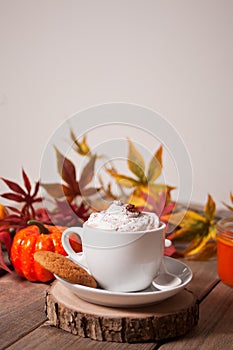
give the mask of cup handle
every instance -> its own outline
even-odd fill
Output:
[[[66,252],[71,259],[72,260],[76,263],[80,265],[86,269],[88,269],[88,267],[86,261],[84,252],[78,253],[74,251],[70,244],[70,243],[69,239],[71,234],[75,234],[79,239],[80,237],[82,242],[83,238],[83,228],[79,227],[72,227],[65,230],[62,235],[62,244]]]

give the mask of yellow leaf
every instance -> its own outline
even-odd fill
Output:
[[[206,221],[205,218],[201,215],[193,211],[187,211],[185,215],[183,220],[182,221],[182,226],[195,225],[199,222],[204,223],[205,225]]]
[[[166,194],[166,203],[170,202],[171,198],[171,191],[175,189],[176,187],[171,186],[164,184],[152,184],[150,183],[148,187],[148,193],[152,195],[155,199],[159,199],[158,198],[161,194],[165,192]]]
[[[166,219],[169,220],[170,223],[176,226],[178,225],[182,227],[197,225],[197,222],[206,223],[205,218],[203,217],[199,214],[195,212],[191,211],[183,212],[185,211],[181,212],[180,212],[169,215],[166,216]]]
[[[208,240],[207,236],[205,237],[197,236],[192,240],[191,244],[181,253],[186,257],[186,256],[190,256],[194,254],[204,246],[206,241]]]
[[[222,202],[229,210],[233,211],[233,206],[230,205],[224,202]],[[230,193],[230,199],[233,205],[233,194],[231,191]]]
[[[102,197],[100,198],[109,199],[116,200],[118,197],[114,194],[113,194],[111,186],[111,183],[109,183],[106,185],[105,185],[103,180],[101,176],[98,176],[99,181],[101,186],[102,191],[103,189],[104,194],[100,196]]]
[[[231,191],[230,196],[231,201],[233,204],[233,193]]]
[[[134,193],[130,195],[127,201],[127,203],[133,204],[137,207],[143,207],[143,208],[145,207],[147,203],[146,203],[145,199],[144,199],[141,197],[137,195],[133,192]]]
[[[116,173],[116,172],[111,169],[107,169],[108,173],[115,178],[115,179],[121,186],[129,188],[132,188],[137,186],[140,185],[140,182],[132,178],[125,175]]]
[[[70,131],[70,136],[76,147],[75,148],[75,149],[79,154],[85,156],[83,155],[88,155],[90,153],[90,149],[86,141],[86,135],[84,135],[82,141],[79,142],[76,138],[76,137],[73,131],[71,129]]]
[[[224,202],[222,202],[229,210],[233,211],[233,206],[231,206]]]
[[[147,179],[148,182],[153,183],[161,174],[163,165],[162,162],[162,155],[163,149],[162,145],[161,145],[152,158],[149,165]]]
[[[181,228],[175,231],[170,235],[169,234],[169,239],[171,239],[173,241],[189,242],[193,240],[196,236],[197,235],[196,231],[189,228]]]
[[[139,178],[142,183],[146,182],[145,171],[145,164],[144,160],[142,156],[137,150],[130,139],[128,138],[129,149],[128,152],[128,166],[131,171]]]
[[[212,221],[214,218],[216,210],[216,206],[215,203],[210,194],[208,194],[208,199],[206,204],[204,208],[204,212],[207,220],[210,221]]]
[[[216,240],[217,231],[217,227],[216,224],[214,224],[210,226],[209,231],[209,235],[210,239],[215,240]]]
[[[207,241],[202,249],[197,253],[193,255],[188,256],[187,258],[190,260],[207,260],[216,256],[217,250],[217,242],[215,241],[210,240],[208,241]]]
[[[195,238],[190,246],[183,252],[184,256],[188,258],[196,256],[200,254],[205,250],[205,256],[206,254],[209,258],[211,256],[216,252],[216,243],[214,239],[213,241],[213,233],[211,230],[208,234],[208,235],[200,237],[200,236]],[[214,251],[210,252],[209,251],[209,256],[208,256],[207,252],[208,248],[208,243],[211,243],[212,250],[214,246]]]

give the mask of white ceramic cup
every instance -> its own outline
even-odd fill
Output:
[[[165,223],[160,223],[158,228],[146,231],[130,232],[123,232],[107,230],[102,229],[91,226],[84,223],[82,227],[72,227],[65,230],[62,235],[62,244],[70,259],[74,262],[82,266],[88,270],[102,288],[113,291],[124,292],[138,291],[147,288],[151,283],[154,277],[158,275],[164,250],[165,238]],[[69,236],[74,233],[81,238],[83,251],[77,254],[72,248],[69,241]]]

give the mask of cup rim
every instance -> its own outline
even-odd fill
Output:
[[[94,230],[103,231],[107,233],[115,234],[119,235],[120,234],[140,234],[151,233],[157,231],[159,231],[166,228],[166,224],[162,221],[159,221],[159,226],[156,228],[148,230],[134,231],[119,231],[108,229],[104,229],[92,226],[87,224],[87,222],[85,222],[83,223],[83,227],[88,227],[88,229]]]

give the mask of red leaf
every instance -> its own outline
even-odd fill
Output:
[[[25,169],[22,169],[22,173],[24,182],[24,184],[28,192],[28,194],[30,194],[31,188],[31,184],[27,175],[24,170]]]
[[[22,222],[24,227],[24,223],[25,215],[29,216],[28,217],[28,219],[33,218],[34,218],[35,214],[35,210],[33,206],[33,203],[37,202],[37,203],[42,201],[42,198],[40,197],[37,198],[37,195],[40,185],[38,181],[35,185],[33,196],[32,194],[31,196],[31,191],[32,187],[29,178],[23,168],[22,170],[22,174],[26,190],[22,189],[23,188],[16,183],[3,178],[3,180],[13,192],[10,192],[2,194],[1,196],[6,199],[14,201],[18,203],[24,203],[24,204],[20,211],[16,211],[18,210],[11,207],[8,208],[10,209],[16,213],[20,215],[18,216],[23,220]]]
[[[4,198],[15,201],[20,203],[24,201],[24,198],[21,196],[17,194],[11,193],[3,193],[5,194],[0,195]]]
[[[16,183],[12,181],[8,180],[4,178],[1,178],[10,189],[15,192],[23,195],[26,195],[26,192]]]
[[[17,223],[22,221],[22,218],[23,217],[19,216],[12,214],[13,215],[9,215],[5,218],[0,220],[2,221],[0,222],[10,222],[10,223],[12,222]]]
[[[7,230],[5,231],[0,232],[0,242],[4,244],[8,252],[8,254],[10,254],[11,242],[11,238],[9,233]]]
[[[58,183],[53,183],[43,184],[42,182],[41,186],[46,190],[49,195],[55,198],[60,198],[64,197],[67,192],[68,194],[69,188],[66,186],[64,186]]]
[[[4,261],[2,249],[1,244],[0,245],[0,268],[1,268],[6,271],[10,273],[12,273],[14,272],[10,270]]]
[[[18,214],[21,214],[21,211],[18,209],[14,207],[8,206],[7,205],[7,209],[8,209]]]
[[[94,175],[94,170],[96,158],[96,156],[92,156],[90,160],[86,165],[83,170],[79,181],[79,186],[81,190],[85,187],[90,183]]]
[[[76,172],[75,168],[73,164],[70,160],[63,156],[57,148],[55,148],[56,152],[57,160],[57,165],[58,171],[64,181],[72,187],[76,182]]]
[[[37,195],[39,188],[40,184],[38,180],[35,185],[34,194],[33,192],[32,198],[33,198]]]
[[[162,215],[165,215],[170,214],[173,210],[176,204],[175,202],[170,202],[164,209]]]
[[[176,253],[177,255],[176,247],[175,249],[174,245],[172,245],[169,247],[164,249],[164,254],[165,256],[169,256],[170,257],[175,255]]]
[[[9,232],[6,230],[0,232],[0,268],[1,268],[7,271],[8,272],[12,273],[13,272],[9,269],[4,260],[2,249],[2,247],[1,245],[4,244],[7,250],[9,256],[10,252],[11,244],[11,238]]]
[[[82,191],[81,192],[82,195],[87,197],[92,196],[97,193],[100,189],[101,188],[97,188],[91,187],[86,189],[85,189]]]
[[[3,225],[0,226],[0,232],[7,231],[9,228],[9,223],[8,225],[7,221],[5,226]],[[1,223],[3,224],[4,223],[2,218]]]
[[[33,203],[37,203],[42,202],[43,199],[41,198],[37,198],[33,200]]]

